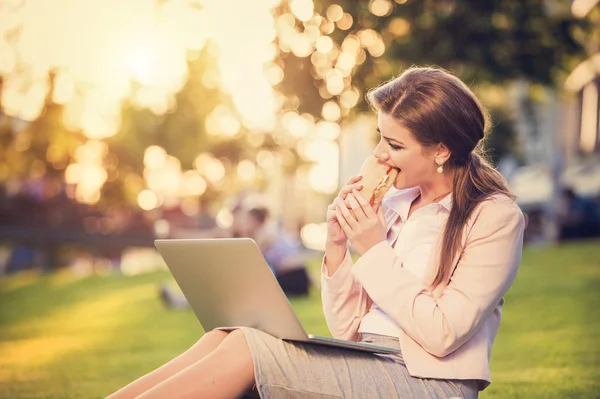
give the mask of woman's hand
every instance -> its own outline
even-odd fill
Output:
[[[344,201],[349,193],[353,190],[358,190],[362,189],[362,185],[358,183],[362,178],[362,176],[354,176],[347,181],[345,185],[334,200],[331,205],[328,206],[326,215],[327,231],[327,242],[337,246],[346,245],[348,238],[341,226],[336,215],[336,209],[340,204],[344,204]]]
[[[349,238],[357,252],[361,256],[378,243],[386,240],[386,224],[383,212],[383,207],[379,206],[377,213],[358,191],[354,190],[346,196],[346,200],[341,202],[337,201],[335,215],[345,235]],[[350,208],[355,213],[356,220],[350,212]]]

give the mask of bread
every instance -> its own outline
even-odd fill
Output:
[[[362,178],[359,182],[363,187],[359,192],[377,212],[379,206],[387,191],[391,188],[398,173],[397,169],[389,166],[381,162],[374,156],[370,156],[362,164],[359,174]],[[356,218],[355,214],[351,211],[352,215]]]

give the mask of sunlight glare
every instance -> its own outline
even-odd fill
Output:
[[[8,5],[0,9],[0,49],[3,55],[0,65],[0,73],[6,75],[2,101],[4,110],[9,114],[29,120],[35,119],[41,112],[46,91],[34,81],[47,79],[50,70],[60,69],[53,96],[58,103],[65,104],[71,129],[81,129],[88,137],[99,139],[114,135],[121,129],[120,109],[124,100],[132,96],[137,104],[149,108],[156,114],[166,113],[173,108],[173,97],[187,80],[187,50],[199,51],[212,39],[219,48],[219,66],[223,91],[231,94],[245,126],[253,128],[268,128],[273,126],[275,113],[279,106],[271,86],[281,81],[280,73],[274,70],[271,77],[265,75],[263,67],[271,63],[277,54],[272,45],[275,37],[272,10],[279,2],[274,0],[246,2],[215,0],[204,1],[202,9],[184,0],[174,0],[158,3],[154,0],[121,1],[35,0],[28,0],[20,7]],[[132,80],[154,89],[153,95],[136,96],[131,84]],[[6,37],[7,32],[20,26],[21,33],[13,48]],[[86,86],[83,104],[72,95],[73,91]],[[312,1],[304,0],[299,3],[304,13],[312,6]],[[23,87],[31,86],[30,90],[23,91]],[[75,105],[79,111],[69,110]],[[230,13],[234,7],[238,12]]]

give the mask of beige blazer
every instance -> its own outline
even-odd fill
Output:
[[[483,202],[475,209],[463,232],[462,249],[453,259],[454,268],[449,283],[430,289],[437,269],[434,255],[428,265],[425,282],[402,267],[402,259],[386,241],[379,243],[368,251],[354,263],[348,253],[342,264],[333,276],[328,276],[324,258],[322,268],[322,299],[325,317],[330,331],[335,338],[358,341],[358,330],[362,317],[368,312],[372,300],[399,325],[402,331],[399,338],[405,363],[410,374],[415,377],[449,379],[481,379],[481,390],[491,383],[489,364],[492,346],[499,327],[502,313],[503,297],[515,279],[521,259],[524,227],[524,217],[519,207],[508,197],[498,194]],[[399,216],[383,202],[388,231]],[[440,233],[436,247],[440,245],[442,234]]]

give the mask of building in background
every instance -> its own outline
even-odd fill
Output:
[[[586,43],[587,51],[591,56],[586,60],[580,63],[571,73],[565,83],[565,89],[576,94],[577,101],[576,112],[575,134],[570,144],[575,144],[575,151],[581,155],[600,154],[600,123],[599,112],[600,98],[599,94],[600,82],[600,37],[589,37]],[[574,17],[591,19],[592,10],[600,8],[600,2],[596,0],[574,0],[571,5]]]
[[[553,241],[557,239],[559,214],[563,205],[561,192],[567,187],[571,188],[579,195],[597,201],[600,197],[600,89],[600,40],[589,36],[586,45],[590,57],[576,66],[565,81],[564,90],[555,90],[533,86],[525,81],[517,81],[513,87],[511,100],[515,111],[517,132],[522,149],[523,166],[514,171],[509,179],[509,184],[518,197],[518,203],[525,211],[539,218],[539,230],[544,237],[538,237],[544,241]],[[599,0],[574,0],[570,11],[577,18],[598,18],[592,14],[600,5]]]

